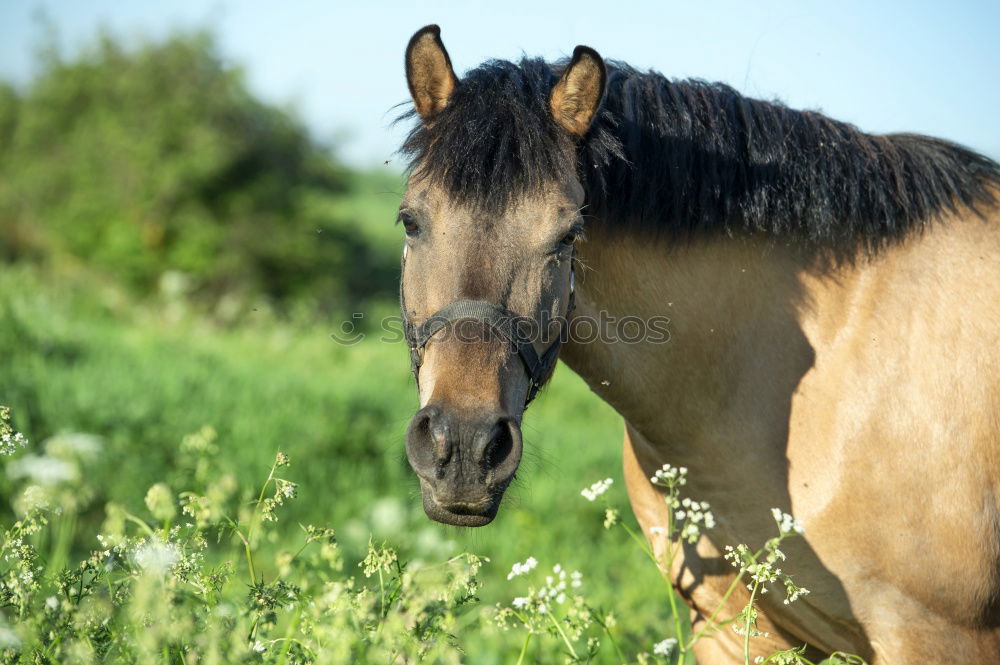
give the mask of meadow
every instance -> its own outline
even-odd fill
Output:
[[[184,303],[135,306],[113,287],[66,277],[51,285],[30,270],[5,269],[0,300],[0,364],[3,368],[3,403],[12,409],[14,426],[33,443],[8,462],[3,494],[13,499],[26,478],[11,471],[22,457],[40,458],[51,441],[87,435],[95,437],[93,456],[72,478],[54,478],[55,485],[75,487],[81,498],[66,537],[70,544],[65,556],[83,558],[101,546],[95,538],[111,504],[142,515],[148,488],[163,482],[174,493],[197,490],[192,463],[181,444],[185,436],[213,429],[213,483],[228,482],[246,504],[280,449],[294,462],[284,475],[299,485],[298,497],[283,508],[280,522],[263,547],[259,573],[269,580],[274,574],[273,556],[296,540],[299,523],[333,527],[345,562],[361,561],[371,539],[390,541],[404,559],[443,559],[469,551],[489,558],[480,571],[482,605],[506,602],[516,594],[505,577],[514,563],[534,556],[541,564],[582,571],[588,582],[591,602],[613,609],[629,648],[634,649],[669,636],[664,592],[650,596],[649,588],[664,588],[655,569],[632,543],[609,535],[602,525],[603,513],[580,496],[581,488],[608,475],[617,480],[613,490],[624,504],[619,468],[621,423],[566,367],[537,401],[526,418],[526,460],[497,522],[484,530],[457,529],[430,522],[420,509],[418,488],[403,454],[403,430],[417,403],[404,345],[369,340],[351,347],[335,344],[325,326],[298,327],[272,320],[226,329],[184,311]],[[522,644],[505,644],[502,633],[461,635],[469,663],[507,662]],[[236,537],[229,533],[218,547],[225,551]]]

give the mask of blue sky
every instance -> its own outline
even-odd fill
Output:
[[[411,32],[430,22],[440,23],[445,44],[459,73],[490,57],[517,58],[523,53],[554,58],[569,54],[577,43],[589,44],[604,55],[678,78],[695,77],[726,82],[750,96],[782,100],[792,107],[818,109],[872,132],[915,131],[946,137],[1000,158],[1000,1],[935,2],[764,0],[755,2],[587,1],[346,2],[342,0],[169,0],[0,0],[0,77],[24,83],[32,72],[32,50],[42,33],[34,14],[44,11],[69,53],[88,41],[102,24],[127,38],[158,37],[175,28],[211,27],[217,32],[224,54],[246,67],[251,89],[269,101],[294,106],[320,139],[336,141],[341,155],[353,164],[364,165],[391,159],[403,132],[389,127],[393,105],[407,98],[401,55]]]

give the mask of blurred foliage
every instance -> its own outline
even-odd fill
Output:
[[[360,228],[358,218],[342,214],[342,202],[364,184],[335,161],[329,150],[317,144],[294,114],[255,99],[247,88],[243,72],[225,61],[210,35],[199,31],[128,49],[107,33],[73,60],[60,59],[55,48],[42,49],[36,78],[22,92],[0,83],[0,260],[80,261],[108,274],[138,293],[149,293],[163,286],[188,292],[210,303],[224,296],[265,296],[280,304],[304,297],[328,311],[344,311],[369,298],[393,293],[398,272],[398,246],[379,246]],[[387,192],[398,188],[398,181],[383,175],[379,181]],[[384,213],[391,216],[392,195]]]

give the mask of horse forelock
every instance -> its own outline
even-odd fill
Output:
[[[418,121],[405,140],[401,152],[408,158],[411,171],[448,191],[449,195],[487,216],[500,215],[520,197],[536,193],[554,180],[574,174],[573,143],[558,127],[549,110],[549,97],[556,79],[551,66],[539,59],[524,59],[518,64],[500,60],[489,61],[465,75],[445,108],[428,123]],[[411,119],[416,113],[408,110],[399,119]]]

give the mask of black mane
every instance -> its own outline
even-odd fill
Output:
[[[745,231],[792,235],[825,245],[876,247],[963,205],[975,210],[994,203],[994,188],[1000,186],[1000,166],[988,158],[948,141],[914,134],[872,135],[816,112],[792,110],[780,104],[746,98],[724,84],[693,80],[672,82],[656,72],[641,73],[622,63],[609,63],[608,90],[596,121],[576,150],[549,113],[549,94],[565,63],[550,65],[539,59],[525,59],[518,64],[491,60],[465,75],[447,107],[427,125],[418,122],[400,149],[414,168],[484,214],[495,218],[516,198],[576,169],[587,191],[587,215],[613,223],[680,234]]]

